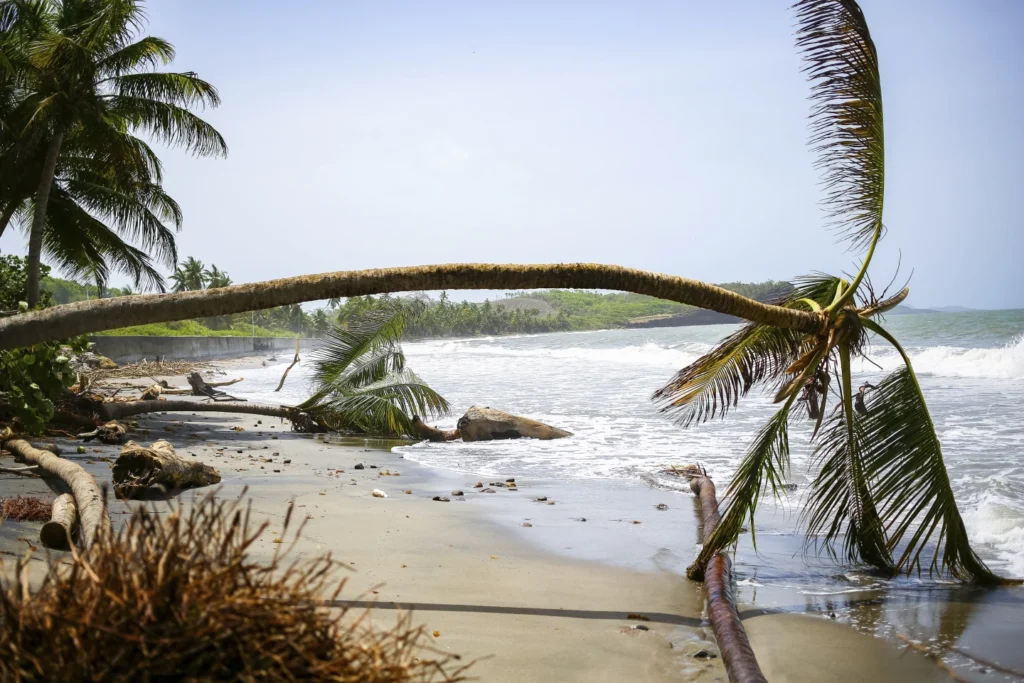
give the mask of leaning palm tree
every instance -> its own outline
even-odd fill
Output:
[[[881,91],[877,54],[861,10],[854,0],[801,0],[795,5],[799,22],[798,43],[806,56],[813,89],[812,144],[821,156],[828,210],[842,236],[865,255],[853,279],[817,274],[798,281],[794,292],[783,300],[765,304],[712,285],[674,276],[596,264],[515,265],[455,264],[328,273],[202,291],[73,304],[0,319],[0,350],[116,327],[242,312],[323,299],[420,290],[578,288],[626,291],[693,305],[746,319],[751,322],[678,375],[654,397],[685,426],[724,415],[756,386],[773,388],[780,409],[756,436],[728,489],[725,517],[703,548],[696,569],[714,553],[736,543],[743,523],[752,520],[762,493],[769,488],[779,494],[789,466],[789,424],[802,411],[812,418],[819,470],[811,492],[808,533],[825,552],[852,562],[867,562],[889,572],[923,570],[986,583],[999,581],[971,549],[943,461],[941,447],[908,354],[881,324],[881,316],[907,297],[906,289],[889,298],[873,294],[867,270],[883,233],[884,143]],[[863,355],[870,334],[895,347],[906,365],[859,399],[853,388],[852,359]]]
[[[204,268],[202,262],[191,256],[180,264],[170,278],[173,283],[173,292],[196,291],[200,291],[205,289],[207,285],[207,272]]]
[[[875,297],[866,274],[882,234],[885,168],[882,95],[877,52],[861,9],[854,0],[800,0],[795,6],[798,22],[797,44],[803,53],[813,92],[811,144],[819,155],[829,215],[843,238],[866,253],[853,281],[826,275],[808,276],[797,283],[796,291],[776,304],[818,316],[823,326],[812,334],[761,324],[748,324],[674,377],[654,398],[684,426],[723,416],[755,387],[770,387],[780,408],[755,438],[727,490],[727,508],[719,527],[705,543],[691,573],[698,573],[715,552],[736,543],[743,525],[749,521],[753,536],[755,509],[766,488],[780,496],[789,466],[789,425],[802,411],[812,419],[817,472],[808,501],[808,539],[834,558],[866,563],[889,573],[927,570],[986,583],[999,581],[971,548],[951,487],[938,438],[908,354],[880,322],[881,316],[907,297],[906,288],[891,298]],[[870,332],[895,348],[905,363],[870,392],[853,390],[852,359],[864,356]]]
[[[327,332],[326,338],[314,358],[313,391],[311,397],[297,407],[309,414],[322,425],[334,431],[353,432],[389,436],[416,436],[413,415],[436,416],[449,412],[449,403],[408,368],[400,343],[407,319],[404,310],[397,305],[383,307],[368,314],[346,328],[334,327]]]
[[[88,140],[103,141],[132,132],[144,133],[169,144],[180,145],[199,155],[226,154],[226,146],[218,131],[189,110],[196,105],[216,106],[220,102],[215,88],[192,73],[159,73],[150,69],[174,58],[173,46],[160,38],[138,36],[144,20],[141,0],[34,0],[4,3],[33,8],[37,34],[27,45],[29,69],[21,84],[24,93],[11,118],[23,127],[19,134],[28,149],[38,149],[42,162],[36,187],[29,241],[29,306],[38,299],[38,265],[42,251],[48,206],[63,146],[73,136]]]

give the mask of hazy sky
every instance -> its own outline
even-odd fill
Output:
[[[511,262],[595,261],[644,268],[713,281],[783,279],[815,270],[851,269],[854,257],[824,229],[816,175],[806,143],[807,88],[793,44],[793,16],[787,0],[735,0],[728,2],[337,2],[333,0],[151,0],[149,31],[176,44],[176,70],[194,70],[219,88],[225,104],[205,114],[228,139],[228,160],[196,160],[168,151],[166,185],[186,213],[179,251],[225,269],[238,282],[333,270],[460,261]],[[914,269],[911,304],[1023,308],[1021,195],[1024,176],[1024,41],[1024,2],[1016,0],[862,0],[880,54],[886,107],[887,181],[885,220],[889,230],[873,269],[876,280],[888,280],[901,249],[905,275]],[[4,252],[23,252],[24,237],[8,234],[0,243]]]

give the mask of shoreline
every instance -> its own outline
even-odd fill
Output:
[[[219,468],[224,478],[218,496],[238,496],[246,486],[257,516],[279,525],[290,497],[312,516],[296,548],[296,558],[327,551],[355,569],[341,598],[417,605],[413,620],[441,633],[433,646],[472,659],[488,656],[470,672],[485,680],[725,680],[720,659],[695,659],[698,650],[718,651],[703,618],[703,588],[682,576],[697,547],[693,497],[625,482],[599,484],[517,478],[518,492],[475,493],[473,476],[422,465],[383,448],[375,440],[331,438],[326,445],[314,438],[291,433],[287,424],[267,419],[258,429],[255,416],[175,413],[145,415],[132,439],[145,443],[161,438]],[[763,600],[746,600],[753,587],[740,555],[738,596],[744,623],[766,675],[773,681],[862,680],[924,681],[949,680],[935,664],[914,651],[905,654],[891,642],[819,616],[796,613],[802,605],[791,599],[787,614],[762,608]],[[0,549],[21,555],[33,525],[0,525]],[[288,466],[252,466],[249,455],[259,458],[265,450],[293,460]],[[225,372],[260,366],[261,357],[213,362]],[[639,623],[624,617],[632,612],[650,615],[649,632],[631,628]],[[79,458],[115,457],[120,448],[105,446]],[[86,466],[102,483],[110,468],[99,460]],[[376,476],[371,464],[402,473],[399,477]],[[379,608],[373,618],[386,626],[394,612]],[[115,523],[127,508],[113,500],[110,507]],[[269,537],[255,551],[268,554],[277,548]],[[371,488],[380,486],[390,497],[378,500],[368,495]],[[202,489],[180,496],[185,503],[212,490]],[[431,501],[434,494],[452,497],[450,504]],[[458,487],[468,500],[458,501],[449,494]],[[532,500],[543,495],[557,503],[552,506]],[[7,496],[10,478],[2,477],[0,489]],[[807,642],[821,643],[814,653],[805,652]],[[208,444],[226,448],[219,458]],[[668,503],[669,510],[655,510],[657,502]],[[795,591],[781,591],[790,598],[799,597]],[[976,680],[1005,680],[989,675]],[[353,470],[359,460],[368,468]]]

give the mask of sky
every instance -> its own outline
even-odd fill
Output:
[[[809,91],[794,44],[794,19],[788,0],[581,2],[340,2],[333,0],[150,0],[148,33],[169,39],[178,49],[172,69],[195,72],[218,87],[224,104],[202,114],[224,134],[230,148],[228,159],[194,159],[175,149],[164,152],[167,188],[185,211],[178,252],[227,270],[236,283],[336,270],[467,261],[514,263],[593,261],[654,270],[715,282],[787,279],[813,271],[850,271],[859,258],[827,230],[813,155],[806,145]],[[1024,75],[1024,1],[1007,0],[861,0],[880,55],[885,109],[887,171],[885,217],[888,233],[872,266],[875,281],[887,283],[902,257],[901,280],[913,273],[911,305],[1024,308],[1022,207]],[[24,253],[25,238],[8,230],[0,251]]]

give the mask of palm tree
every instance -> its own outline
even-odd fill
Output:
[[[397,305],[377,309],[346,329],[333,326],[314,358],[314,390],[310,398],[297,407],[313,416],[316,421],[332,430],[401,437],[417,435],[412,422],[413,415],[436,416],[449,412],[449,404],[408,368],[399,342],[405,327],[405,312]]]
[[[203,271],[203,278],[207,288],[217,288],[230,286],[233,282],[227,272],[219,270],[216,265],[211,264],[210,269]]]
[[[192,73],[159,73],[150,69],[173,60],[174,48],[163,39],[137,36],[144,20],[141,0],[10,0],[4,5],[27,13],[31,7],[34,36],[28,43],[28,69],[22,79],[23,93],[11,118],[23,127],[19,134],[22,151],[42,160],[35,190],[29,242],[29,302],[32,306],[38,298],[38,266],[43,247],[48,209],[64,143],[76,138],[91,142],[97,148],[130,148],[131,144],[110,145],[115,139],[128,137],[135,130],[174,145],[181,145],[197,155],[226,154],[226,145],[218,132],[188,109],[195,105],[217,105],[220,101],[215,89]]]
[[[197,291],[205,290],[207,284],[206,272],[202,262],[190,256],[183,262],[182,262],[171,276],[174,292]]]
[[[331,322],[329,317],[323,308],[318,308],[310,317],[310,328],[313,335],[317,337],[323,337],[331,330]]]
[[[0,320],[0,350],[120,326],[226,314],[323,299],[416,290],[577,288],[627,291],[706,308],[752,321],[683,371],[654,397],[685,426],[723,415],[756,386],[772,387],[781,408],[755,438],[728,489],[725,515],[695,564],[696,574],[712,554],[736,542],[744,521],[752,521],[762,493],[769,487],[778,495],[789,467],[788,429],[792,418],[804,410],[812,419],[819,470],[809,499],[808,532],[828,554],[854,562],[864,561],[889,572],[922,570],[925,553],[931,551],[928,571],[986,583],[1000,582],[972,550],[952,492],[936,432],[908,355],[878,320],[908,295],[906,289],[891,297],[875,295],[866,272],[883,232],[884,134],[878,57],[863,15],[855,0],[801,0],[795,5],[799,24],[798,38],[813,85],[812,145],[820,152],[830,216],[844,237],[866,253],[853,281],[831,275],[806,276],[784,300],[764,304],[712,285],[672,276],[595,264],[523,265],[456,264],[320,274],[212,290],[105,301],[33,312]],[[889,376],[864,397],[853,390],[851,360],[863,354],[869,333],[893,346],[903,359],[905,367]]]

